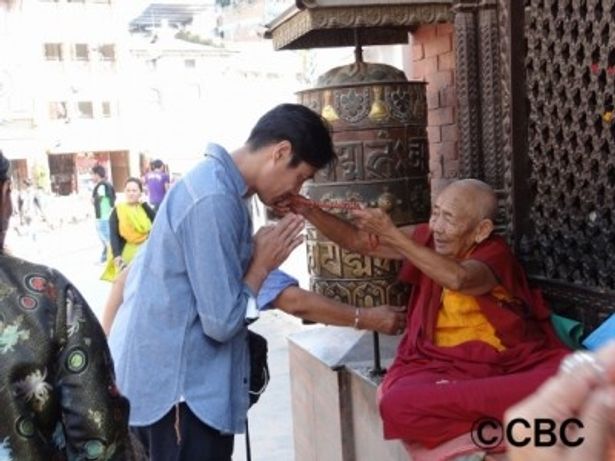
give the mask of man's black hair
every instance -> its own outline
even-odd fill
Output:
[[[92,173],[93,173],[104,179],[106,176],[106,172],[105,168],[101,165],[94,165],[96,166],[92,167]]]
[[[256,150],[268,145],[285,140],[289,141],[292,147],[292,155],[290,166],[296,166],[303,161],[316,168],[320,169],[335,161],[336,155],[334,150],[328,123],[319,115],[310,109],[300,104],[281,104],[264,114],[258,121],[250,133],[247,143],[252,151]]]
[[[139,188],[142,193],[143,191],[143,185],[140,179],[135,177],[129,177],[125,182],[125,186],[132,182],[133,183],[135,183]]]
[[[160,159],[156,159],[151,162],[151,168],[154,169],[162,168],[164,164],[163,163]]]
[[[10,178],[10,161],[6,158],[1,150],[0,151],[0,182],[4,182]]]

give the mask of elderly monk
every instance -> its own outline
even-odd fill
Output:
[[[488,185],[478,180],[468,179],[451,183],[436,199],[428,225],[397,229],[387,214],[379,210],[369,209],[352,211],[356,222],[351,224],[317,208],[307,206],[303,199],[291,199],[290,207],[302,214],[325,235],[343,247],[366,255],[404,260],[399,278],[414,287],[408,307],[407,329],[398,349],[396,357],[381,386],[380,410],[383,419],[385,439],[396,439],[430,448],[470,432],[474,421],[484,416],[502,419],[505,410],[537,389],[544,380],[555,373],[562,357],[568,352],[556,337],[549,321],[550,313],[539,293],[530,289],[523,271],[505,241],[492,233],[497,206],[496,196]]]

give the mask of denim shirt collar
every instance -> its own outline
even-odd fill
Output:
[[[233,186],[241,197],[245,197],[248,192],[248,187],[244,179],[229,153],[225,148],[218,144],[209,142],[206,148],[205,155],[212,157],[221,162],[224,168],[228,173]]]

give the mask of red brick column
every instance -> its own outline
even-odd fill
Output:
[[[455,54],[453,48],[453,24],[444,24],[421,26],[413,35],[412,60],[412,73],[414,79],[427,81],[428,128],[427,126],[430,157],[430,170],[432,189],[432,193],[436,193],[452,179],[458,177],[459,165],[457,144],[458,136],[456,117],[456,99],[454,83],[455,73]]]

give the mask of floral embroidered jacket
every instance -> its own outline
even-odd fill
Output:
[[[96,318],[83,298],[64,276],[52,269],[0,254],[0,461],[26,460],[30,461],[79,460],[123,460],[128,458],[128,401],[118,393],[114,381],[113,366],[104,334]]]

